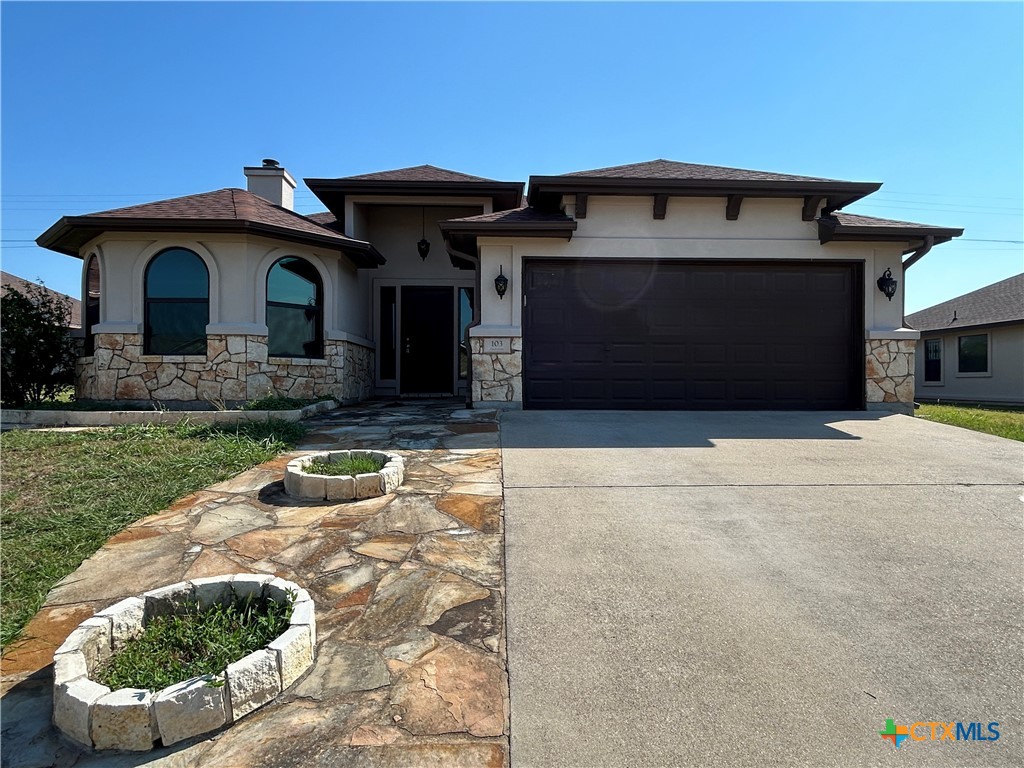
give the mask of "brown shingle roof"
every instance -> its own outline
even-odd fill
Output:
[[[881,185],[873,182],[857,182],[688,163],[659,159],[646,162],[580,171],[554,176],[531,176],[528,197],[530,204],[545,210],[557,210],[563,195],[592,195],[733,197],[738,201],[748,197],[770,197],[820,199],[831,210],[839,209],[879,189]]]
[[[341,239],[347,239],[300,214],[275,205],[269,201],[248,191],[236,188],[229,188],[214,191],[94,213],[86,216],[118,218],[220,220],[251,221],[317,235]]]
[[[1024,321],[1024,273],[1018,275],[908,315],[905,320],[908,326],[920,331],[930,331],[961,328]]]
[[[329,226],[337,223],[337,219],[335,215],[329,211],[323,211],[310,214],[305,214],[306,218],[310,219],[323,226]]]
[[[384,259],[370,244],[347,237],[334,228],[320,224],[315,220],[279,206],[246,190],[230,188],[84,215],[63,218],[37,239],[39,245],[71,255],[78,255],[78,249],[96,235],[108,230],[155,231],[208,231],[250,233],[321,246],[332,247],[345,253],[360,266],[373,266],[384,263]]]
[[[489,197],[495,209],[509,209],[520,205],[524,185],[520,182],[502,182],[427,165],[422,165],[388,171],[337,178],[304,178],[306,184],[330,211],[343,218],[347,195],[413,196],[439,197],[456,196]]]
[[[425,164],[416,166],[380,172],[343,177],[342,180],[390,181],[402,182],[454,182],[477,181],[489,182],[494,180],[486,178],[462,173]]]
[[[830,214],[840,225],[847,226],[879,227],[902,228],[923,228],[946,229],[942,226],[879,218],[837,211]]]
[[[559,212],[544,212],[528,206],[521,207],[521,208],[447,220],[445,223],[461,222],[468,223],[502,224],[519,223],[536,223],[569,222],[573,220]]]
[[[49,288],[41,284],[4,272],[0,271],[0,288],[9,286],[26,295],[31,287],[40,287],[47,293],[69,301],[71,313],[69,328],[81,328],[81,304],[80,300]]]
[[[818,218],[819,240],[822,244],[832,241],[903,241],[910,242],[931,237],[934,244],[941,244],[963,234],[963,229],[872,217],[836,211],[829,215]]]
[[[662,159],[651,161],[561,174],[566,177],[610,178],[648,180],[695,180],[718,181],[778,181],[801,182],[833,182],[838,180],[815,177],[803,176],[680,162]]]
[[[577,229],[577,222],[560,212],[546,212],[527,206],[520,208],[467,217],[458,218],[439,222],[439,226],[446,239],[457,240],[454,244],[462,250],[475,248],[464,241],[480,236],[533,237],[557,237],[571,239],[573,231]]]

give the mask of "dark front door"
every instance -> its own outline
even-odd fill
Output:
[[[791,262],[528,261],[525,273],[524,340],[524,396],[526,408],[706,409],[840,409],[861,407],[863,387],[863,334],[860,310],[860,266],[847,263]]]
[[[454,354],[454,311],[453,288],[441,286],[402,286],[401,291],[400,388],[401,394],[453,394]]]

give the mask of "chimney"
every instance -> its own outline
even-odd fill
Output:
[[[289,173],[274,159],[263,159],[261,167],[244,167],[244,173],[247,178],[247,187],[248,191],[288,210],[294,210],[294,191],[296,183]]]

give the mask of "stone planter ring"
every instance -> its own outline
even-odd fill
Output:
[[[159,738],[164,747],[230,724],[274,699],[312,665],[316,634],[314,604],[307,591],[292,582],[268,575],[232,574],[224,576],[194,579],[154,590],[121,601],[83,621],[57,650],[54,657],[53,719],[55,726],[74,742],[99,750],[148,751]],[[229,665],[222,674],[195,677],[156,691],[128,688],[114,691],[90,678],[99,665],[123,647],[128,640],[141,634],[151,618],[183,612],[185,604],[198,604],[200,611],[255,596],[282,602],[295,595],[288,629],[266,646]]]
[[[295,498],[319,500],[344,501],[372,498],[392,492],[400,486],[404,478],[404,460],[399,454],[368,450],[342,450],[316,453],[290,461],[286,467],[284,481],[286,493]],[[306,469],[314,462],[337,463],[349,458],[369,458],[384,464],[379,471],[352,475],[322,475],[311,473]]]

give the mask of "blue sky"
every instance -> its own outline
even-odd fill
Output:
[[[847,209],[856,213],[965,228],[964,240],[938,247],[907,273],[907,311],[916,310],[1023,271],[1022,200],[1024,189],[1024,6],[1020,3],[489,4],[211,3],[5,3],[0,6],[2,29],[2,189],[2,269],[78,296],[80,261],[34,247],[31,241],[60,217],[244,184],[241,168],[274,156],[298,178],[340,176],[426,163],[505,180],[662,158],[886,184],[878,194]],[[301,184],[296,203],[300,213],[323,209]]]

